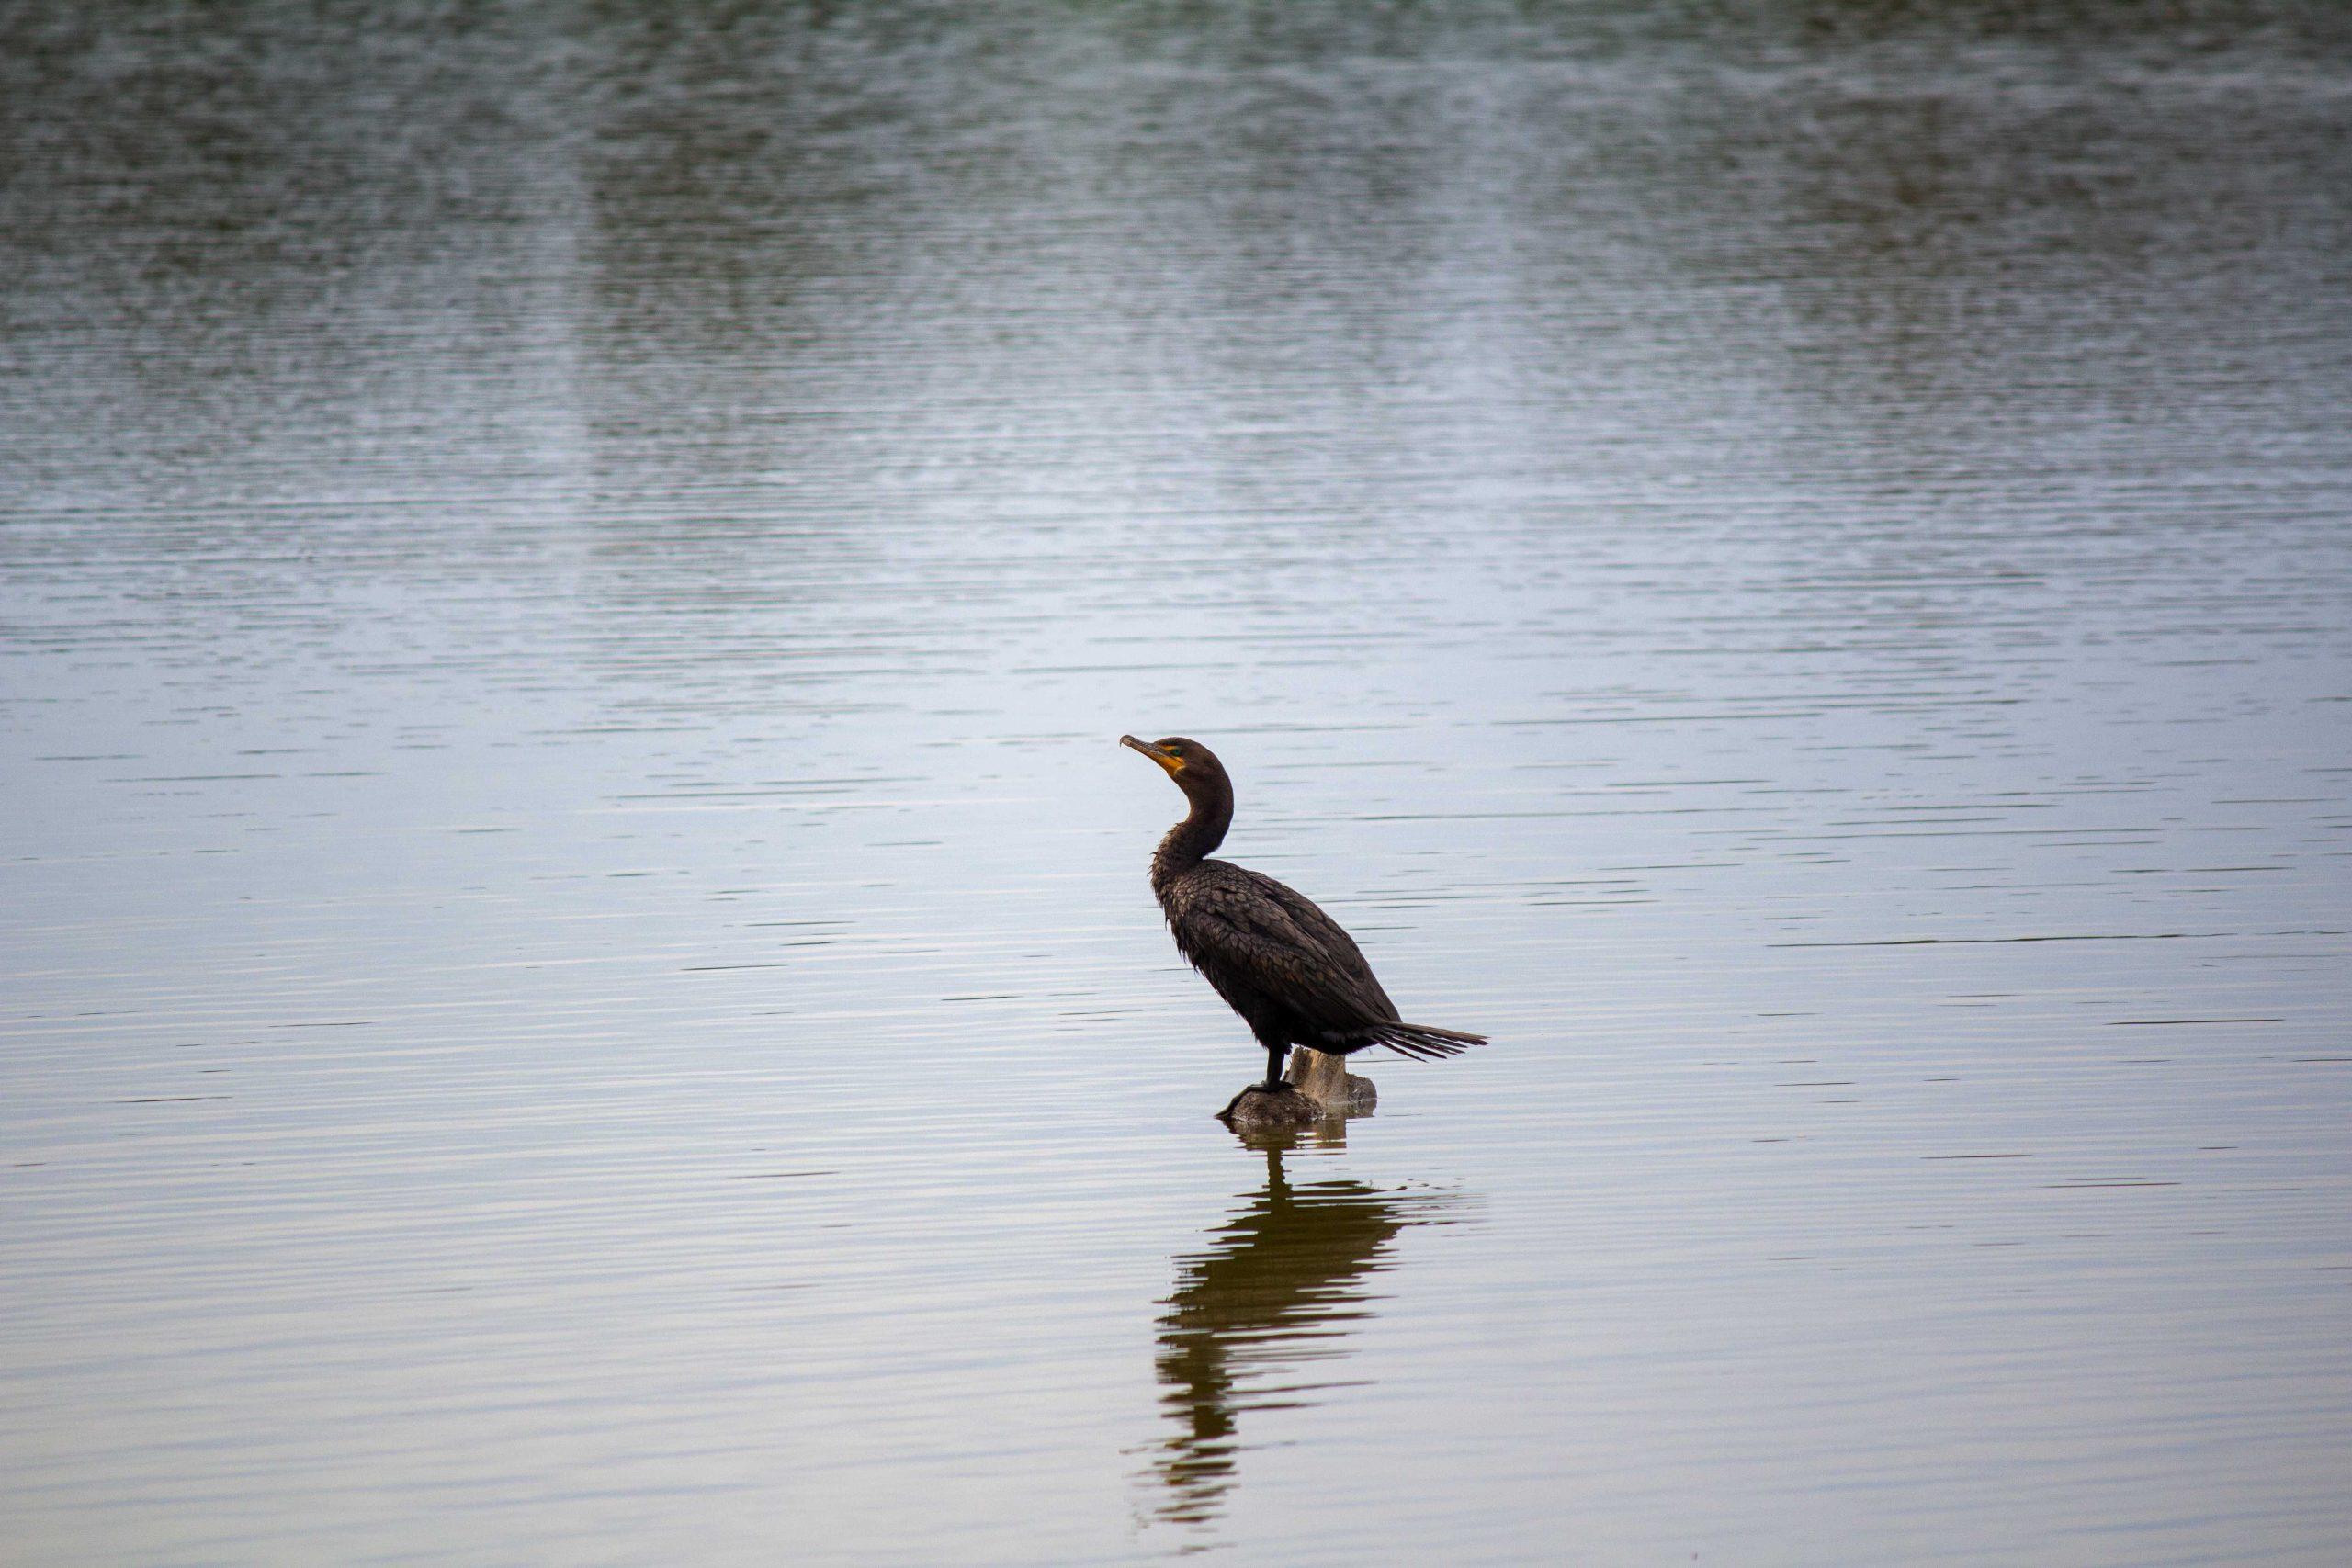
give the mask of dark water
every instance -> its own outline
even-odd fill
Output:
[[[2352,28],[2334,6],[1722,6],[21,8],[0,34],[0,1557],[28,1562],[1130,1562],[1204,1550],[1262,1562],[2342,1562],[2352,1539]],[[1295,881],[1353,929],[1408,1014],[1496,1037],[1454,1064],[1374,1063],[1379,1113],[1284,1149],[1246,1147],[1207,1117],[1259,1065],[1239,1027],[1171,952],[1141,873],[1179,798],[1116,735],[1207,739],[1240,781],[1233,857]]]

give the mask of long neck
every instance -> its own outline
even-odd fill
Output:
[[[1229,827],[1234,810],[1230,790],[1218,790],[1209,796],[1193,798],[1190,814],[1165,834],[1151,861],[1150,882],[1156,893],[1163,889],[1171,879],[1196,864],[1220,845]]]

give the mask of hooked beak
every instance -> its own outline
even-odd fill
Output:
[[[1136,750],[1159,765],[1172,775],[1180,765],[1174,759],[1148,743],[1140,740],[1131,735],[1122,735],[1119,744]]]

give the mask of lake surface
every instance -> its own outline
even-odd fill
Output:
[[[32,1562],[1129,1562],[2341,1563],[2352,1550],[2352,28],[2329,5],[1910,8],[1820,3],[1754,6],[730,7],[18,8],[0,31],[0,1558]],[[1143,868],[1182,800],[1119,733],[1204,739],[1239,783],[1230,857],[1293,881],[1353,930],[1408,1017],[1494,1036],[1445,1065],[1363,1057],[1379,1111],[1282,1146],[1245,1144],[1211,1118],[1261,1058],[1167,940]]]

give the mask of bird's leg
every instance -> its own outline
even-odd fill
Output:
[[[1287,1087],[1283,1076],[1283,1064],[1288,1049],[1286,1044],[1268,1044],[1268,1074],[1265,1081],[1261,1087],[1269,1092],[1283,1092]]]

